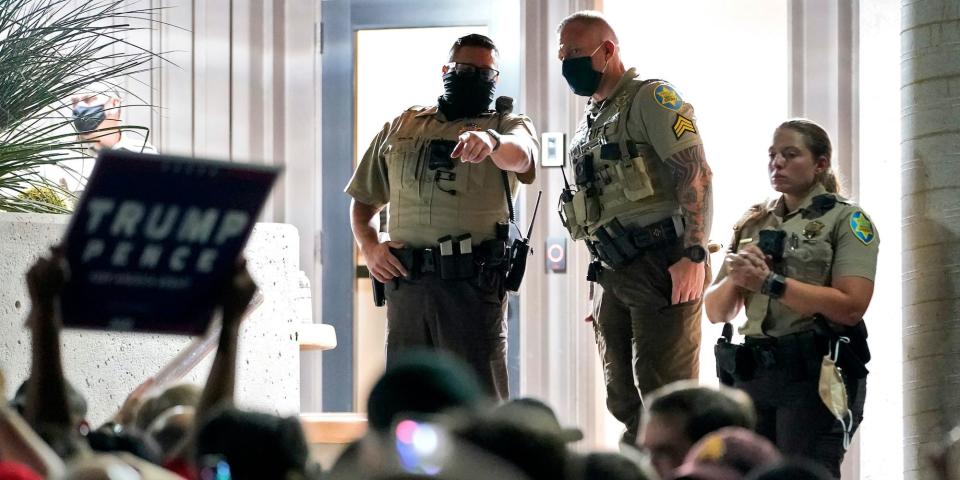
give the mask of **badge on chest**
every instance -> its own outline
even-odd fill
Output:
[[[809,240],[814,238],[818,236],[825,226],[822,222],[815,220],[806,224],[803,229],[802,233],[804,237]]]

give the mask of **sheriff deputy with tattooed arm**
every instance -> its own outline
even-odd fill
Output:
[[[604,291],[593,316],[593,325],[605,376],[608,410],[627,427],[621,441],[635,444],[644,395],[672,381],[698,378],[702,296],[709,274],[706,249],[711,219],[711,176],[692,108],[667,81],[640,79],[634,69],[626,70],[621,60],[617,36],[606,20],[597,12],[585,11],[568,16],[559,26],[559,57],[564,77],[576,95],[589,97],[586,111],[571,141],[570,153],[575,172],[575,186],[567,186],[560,199],[562,220],[574,240],[584,240],[593,257],[587,280],[600,283]]]
[[[781,194],[777,199],[752,206],[736,225],[724,264],[705,298],[707,316],[713,323],[729,322],[745,307],[746,321],[739,331],[746,337],[743,345],[730,344],[732,326],[724,324],[725,334],[716,347],[718,374],[723,382],[745,390],[752,398],[758,413],[757,431],[770,439],[786,455],[807,457],[827,467],[836,478],[849,440],[862,420],[869,355],[863,318],[873,293],[879,237],[864,210],[838,195],[837,181],[831,170],[832,147],[827,133],[811,120],[797,119],[785,122],[776,129],[769,152],[768,170],[771,186]]]
[[[383,284],[387,313],[387,364],[391,364],[403,350],[415,347],[441,348],[459,356],[470,364],[489,393],[500,400],[508,397],[506,361],[506,275],[511,266],[508,239],[513,197],[519,183],[531,184],[535,177],[534,162],[538,147],[533,126],[528,117],[511,114],[509,98],[497,99],[497,111],[489,111],[499,74],[496,68],[497,50],[490,38],[474,33],[457,40],[451,49],[448,63],[442,66],[444,93],[433,107],[412,107],[383,127],[362,158],[346,190],[351,197],[351,222],[354,235],[372,277]],[[387,206],[389,242],[379,239],[379,212]]]

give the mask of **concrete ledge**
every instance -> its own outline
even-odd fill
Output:
[[[320,324],[306,324],[298,326],[299,332],[299,343],[300,351],[323,351],[335,348],[337,344],[336,332],[332,325]]]
[[[237,385],[237,404],[243,408],[283,415],[298,415],[300,404],[300,333],[315,330],[310,323],[310,290],[299,267],[299,238],[295,227],[284,224],[257,224],[245,251],[249,268],[264,297],[264,303],[245,321],[241,330]],[[63,332],[63,357],[67,378],[89,401],[89,421],[96,424],[111,416],[134,387],[154,374],[193,339],[186,336],[71,330]],[[24,276],[30,265],[63,235],[69,217],[64,215],[20,214],[0,213],[0,278],[4,279],[0,285],[0,363],[12,391],[28,376],[30,357],[29,332],[21,326],[30,306]],[[212,359],[212,354],[182,380],[203,385]],[[317,341],[329,347],[331,340]]]
[[[362,437],[367,432],[367,420],[365,415],[354,413],[305,413],[300,415],[300,420],[309,444],[348,444]]]

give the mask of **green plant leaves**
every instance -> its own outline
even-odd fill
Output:
[[[119,84],[123,76],[151,69],[152,61],[163,57],[124,40],[130,32],[158,25],[158,10],[129,8],[123,0],[2,0],[0,4],[0,211],[67,213],[75,194],[45,178],[40,171],[45,167],[88,156],[87,149],[78,139],[70,124],[69,109],[71,96],[93,90],[123,91]],[[143,130],[143,127],[126,126],[121,128]]]

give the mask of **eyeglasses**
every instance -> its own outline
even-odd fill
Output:
[[[475,65],[466,63],[451,62],[445,65],[446,71],[455,73],[459,75],[469,76],[476,75],[485,80],[491,81],[496,79],[499,75],[499,71],[493,68],[479,67]]]

